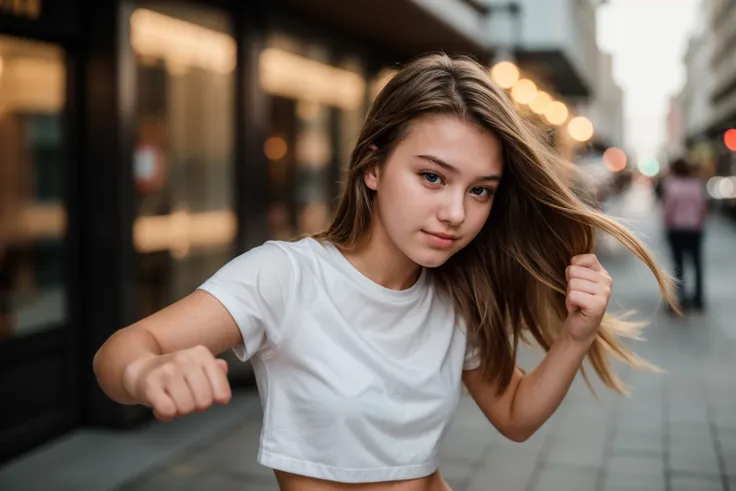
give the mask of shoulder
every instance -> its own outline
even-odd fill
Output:
[[[234,261],[244,264],[264,266],[282,266],[286,264],[302,261],[308,256],[313,247],[309,242],[313,240],[308,238],[295,241],[269,240],[260,245],[252,248],[236,257]]]
[[[332,255],[328,244],[309,237],[292,241],[270,240],[241,254],[233,259],[228,266],[233,273],[251,275],[260,271],[268,272],[273,276],[295,280],[307,271],[313,271],[318,264],[330,260]]]

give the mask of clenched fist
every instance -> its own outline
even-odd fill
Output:
[[[566,269],[567,286],[566,305],[568,312],[568,316],[565,324],[568,331],[575,339],[584,340],[590,340],[595,337],[604,315],[611,295],[613,282],[609,274],[602,266],[594,254],[582,254],[572,258],[570,264]]]
[[[224,360],[218,359],[204,346],[198,346],[193,348],[182,350],[167,354],[139,359],[128,366],[124,371],[123,382],[126,391],[139,402],[152,408],[154,415],[158,420],[165,421],[209,408],[213,404],[227,404],[231,398],[231,392],[227,376],[227,364]]]

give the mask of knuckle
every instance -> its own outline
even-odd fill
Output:
[[[191,353],[198,357],[210,355],[210,352],[207,347],[201,344],[196,346],[191,349]]]
[[[190,357],[187,351],[180,351],[176,353],[175,353],[173,357],[172,358],[176,363],[181,364],[185,364],[189,362]]]
[[[164,378],[165,380],[173,378],[177,372],[177,367],[172,363],[165,363],[158,368],[158,372],[160,376]]]

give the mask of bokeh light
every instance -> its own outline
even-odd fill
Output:
[[[533,101],[537,93],[537,88],[535,83],[527,79],[521,79],[515,84],[511,90],[512,97],[520,104],[528,104]]]
[[[732,179],[728,178],[722,178],[718,183],[718,192],[722,198],[733,198],[735,194],[736,187]]]
[[[726,131],[724,135],[724,142],[727,148],[732,151],[736,152],[736,129],[733,128]]]
[[[604,152],[602,157],[605,166],[612,172],[619,172],[625,169],[627,164],[627,157],[624,151],[616,147],[610,147]]]
[[[563,124],[568,118],[569,112],[565,104],[559,101],[552,101],[548,106],[544,114],[547,121],[551,124],[558,126]]]
[[[540,115],[544,114],[552,100],[550,95],[543,91],[537,91],[536,95],[534,99],[529,105],[530,109],[535,113]]]
[[[264,152],[267,158],[273,161],[282,159],[286,154],[288,150],[287,144],[282,137],[274,136],[269,138],[268,138],[264,144]]]
[[[570,120],[568,124],[568,132],[573,139],[579,142],[584,142],[589,140],[593,136],[594,130],[592,123],[586,118],[581,115]]]
[[[513,87],[519,79],[520,74],[518,68],[512,63],[507,61],[503,61],[496,64],[491,71],[491,76],[495,83],[501,87],[507,89]]]
[[[719,199],[718,188],[718,182],[721,178],[717,176],[709,178],[706,184],[706,188],[708,193],[712,198]]]
[[[736,176],[725,177],[721,176],[714,176],[708,180],[706,185],[708,193],[713,199],[731,199],[736,198]]]
[[[657,175],[660,171],[661,167],[659,161],[653,157],[648,158],[640,160],[638,163],[638,168],[642,175],[649,177],[653,177]]]

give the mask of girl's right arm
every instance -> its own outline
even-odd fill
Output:
[[[143,404],[152,407],[157,418],[164,420],[205,409],[214,403],[227,403],[231,396],[227,376],[227,365],[214,357],[231,348],[243,362],[260,351],[275,348],[282,336],[282,319],[292,292],[296,291],[297,272],[285,248],[272,243],[266,243],[234,258],[190,295],[168,307],[116,333],[107,340],[97,353],[94,360],[94,370],[101,388],[112,399],[123,404]]]
[[[118,331],[107,340],[98,351],[94,359],[94,370],[100,387],[112,399],[123,404],[143,404],[152,408],[156,419],[167,420],[207,408],[214,403],[228,403],[231,396],[227,375],[227,364],[215,356],[243,341],[236,322],[226,309],[215,297],[199,289],[178,302],[130,326]]]

